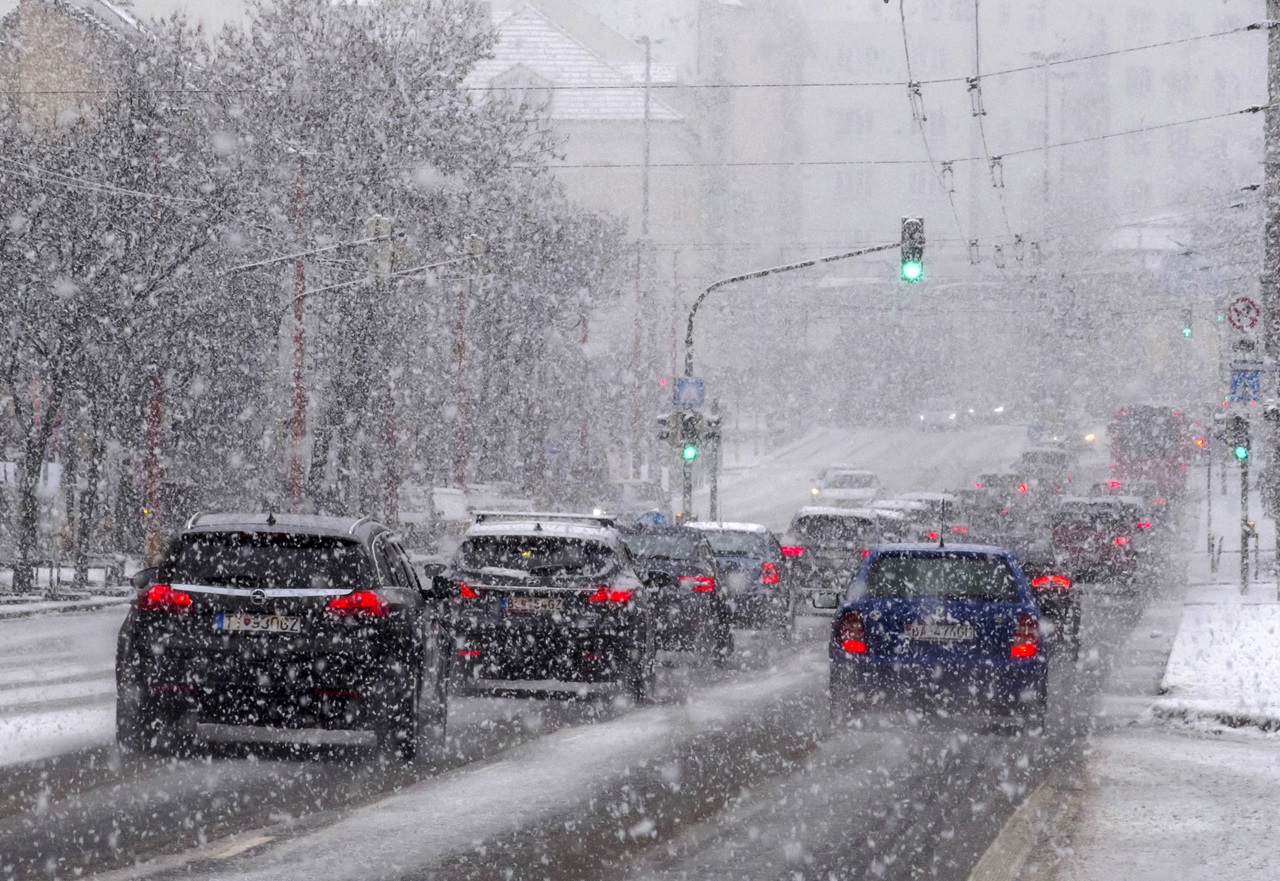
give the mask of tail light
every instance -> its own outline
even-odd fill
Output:
[[[1152,521],[1135,521],[1135,527],[1141,530],[1149,529],[1153,526]]]
[[[173,589],[169,584],[153,584],[145,591],[139,594],[135,601],[135,608],[144,611],[169,612],[183,612],[188,610],[192,603],[191,597],[187,593]]]
[[[761,583],[766,584],[778,584],[780,580],[778,569],[772,562],[764,561],[761,568]]]
[[[1020,483],[1017,488],[1019,493],[1028,493],[1028,485],[1024,483]]]
[[[339,617],[383,617],[389,614],[390,606],[381,595],[372,591],[358,590],[344,595],[330,598],[327,603],[326,610],[329,614]]]
[[[1010,658],[1028,658],[1033,657],[1037,654],[1039,639],[1039,622],[1035,616],[1027,614],[1019,614],[1016,619],[1015,631],[1010,651]]]
[[[781,545],[781,552],[784,557],[796,557],[802,555],[805,549],[801,546],[793,546]]]
[[[465,582],[459,582],[457,586],[458,590],[458,597],[465,599],[475,599],[479,598],[479,594],[476,589],[473,588]]]
[[[1118,546],[1122,546],[1127,545],[1130,541],[1130,536],[1116,536],[1113,541]]]
[[[1152,498],[1152,504],[1162,506],[1167,504],[1167,499],[1161,496],[1157,496]]]
[[[1117,480],[1110,480],[1105,483],[1108,488],[1117,488],[1121,487],[1121,482]]]
[[[961,525],[951,526],[951,532],[957,534],[967,534],[969,531],[969,527]]]
[[[860,551],[860,558],[865,559],[869,554],[869,548],[865,548]]]
[[[939,533],[935,531],[931,530],[926,532],[926,536],[929,541],[936,541],[939,537]]]
[[[1045,574],[1033,578],[1030,583],[1033,589],[1050,590],[1066,590],[1070,588],[1071,582],[1069,578],[1063,575],[1057,574]]]
[[[862,613],[858,610],[851,610],[842,616],[839,623],[839,631],[842,650],[848,654],[867,653]]]
[[[586,597],[587,601],[595,603],[625,604],[631,601],[632,591],[628,588],[619,588],[608,586],[599,586]]]
[[[710,592],[714,590],[715,586],[715,579],[711,576],[700,575],[698,576],[679,576],[679,582],[683,585],[691,587],[694,592]]]

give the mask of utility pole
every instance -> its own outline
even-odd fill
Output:
[[[291,411],[289,426],[289,477],[290,511],[296,513],[301,511],[305,483],[301,452],[306,432],[306,411],[308,403],[304,382],[305,347],[304,305],[306,284],[303,256],[295,257],[293,313],[294,318]],[[295,231],[300,249],[303,241],[304,171],[301,156],[296,179],[294,213]]]
[[[1248,458],[1241,460],[1241,537],[1240,564],[1240,581],[1242,594],[1248,591],[1248,552],[1252,529],[1249,514],[1249,465]]]
[[[642,39],[645,49],[643,107],[643,155],[642,178],[642,211],[641,234],[646,240],[649,234],[650,202],[651,131],[651,93],[652,89],[651,66],[651,39],[645,35]]]
[[[466,345],[466,319],[469,299],[479,299],[482,283],[482,258],[486,251],[486,240],[478,235],[469,235],[466,241],[466,248],[469,259],[469,276],[466,282],[459,287],[457,307],[456,338],[457,371],[456,388],[455,482],[458,487],[465,490],[467,483],[468,457],[467,404],[465,363]]]
[[[1280,400],[1280,391],[1275,388],[1277,366],[1280,362],[1280,105],[1280,26],[1280,0],[1267,0],[1268,52],[1268,103],[1265,110],[1264,135],[1265,226],[1264,239],[1264,266],[1261,280],[1263,313],[1263,337],[1270,391]],[[1268,432],[1270,451],[1267,480],[1273,484],[1280,480],[1280,422],[1271,421]],[[1280,530],[1276,530],[1276,564],[1280,566]]]

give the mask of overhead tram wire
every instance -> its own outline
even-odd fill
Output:
[[[907,87],[913,117],[920,135],[928,162],[940,187],[946,195],[957,230],[962,237],[967,237],[955,203],[954,190],[948,184],[941,170],[935,161],[924,125],[925,117],[922,92],[920,90],[920,84],[915,81],[912,70],[908,36],[905,14],[905,0],[899,0],[899,9],[904,51],[904,58],[909,82]]]
[[[975,75],[970,86],[972,100],[976,102],[973,111],[977,119],[982,146],[1007,234],[1010,238],[1014,237],[1008,214],[1004,190],[1003,167],[1001,162],[1001,175],[998,182],[996,176],[996,167],[1001,157],[993,157],[988,142],[985,126],[986,107],[982,87],[980,25],[980,0],[974,0]]]
[[[204,88],[178,87],[141,89],[133,88],[65,89],[0,89],[2,95],[77,95],[122,93],[127,91],[151,93],[225,94],[350,93],[366,94],[387,92],[406,93],[457,91],[480,92],[515,91],[526,87],[522,86],[455,86],[449,85],[405,89],[371,88],[266,89],[258,87],[232,88]],[[805,83],[764,82],[754,83],[651,83],[652,91],[824,88],[901,88],[911,84],[903,81],[826,81]],[[1255,31],[1264,31],[1273,25],[1263,21],[1209,33],[1063,58],[1048,63],[1051,67],[1182,45],[1195,42]],[[614,85],[593,84],[575,85],[547,85],[538,87],[544,91],[615,91],[644,89],[642,82]],[[990,71],[985,76],[990,78],[1040,70],[1046,65],[1037,63]],[[934,85],[964,83],[968,78],[961,76],[918,80],[918,85]]]
[[[1268,105],[1258,105],[1237,110],[1182,120],[1178,120],[1082,138],[1008,151],[1002,154],[1004,158],[1042,153],[1046,149],[1059,149],[1182,126],[1252,114],[1266,109]],[[719,163],[685,162],[651,163],[652,168],[738,167],[743,168],[885,166],[933,164],[926,159],[865,160],[841,160],[749,161],[734,161]],[[640,163],[565,163],[545,166],[550,170],[567,169],[629,169],[642,167]],[[985,161],[985,156],[965,156],[946,161],[956,164]]]

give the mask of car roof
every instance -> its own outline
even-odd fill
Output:
[[[924,491],[914,491],[900,494],[897,498],[898,501],[941,502],[956,502],[956,495],[946,492]]]
[[[683,524],[689,528],[704,531],[721,531],[742,532],[760,534],[766,534],[770,532],[764,525],[752,523],[731,522],[693,521]]]
[[[464,534],[464,538],[480,536],[543,536],[597,541],[613,544],[618,540],[618,532],[610,527],[575,522],[553,521],[488,521],[471,525]]]
[[[1061,508],[1112,508],[1122,505],[1140,508],[1145,505],[1145,500],[1139,497],[1111,495],[1112,496],[1084,497],[1074,496],[1061,499],[1059,504]]]
[[[872,503],[872,509],[892,510],[918,512],[930,512],[929,505],[922,501],[905,499],[886,499],[877,501]]]
[[[197,513],[188,520],[184,533],[210,533],[231,531],[322,535],[367,540],[376,533],[387,530],[384,525],[367,517],[352,517],[283,513],[227,513]]]
[[[874,520],[877,515],[876,511],[866,508],[851,508],[820,506],[805,506],[800,509],[795,516],[829,516],[853,518],[868,520]]]
[[[941,546],[935,542],[928,543],[898,543],[877,545],[870,549],[870,554],[878,554],[887,552],[917,555],[941,556],[951,554],[977,554],[1013,556],[1014,552],[1010,548],[985,544],[948,544]]]

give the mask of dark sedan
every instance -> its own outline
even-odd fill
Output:
[[[737,626],[774,628],[790,635],[795,623],[795,600],[788,569],[784,564],[780,541],[765,527],[758,524],[722,522],[694,522],[686,525],[705,536],[715,555],[726,590],[733,622]]]

